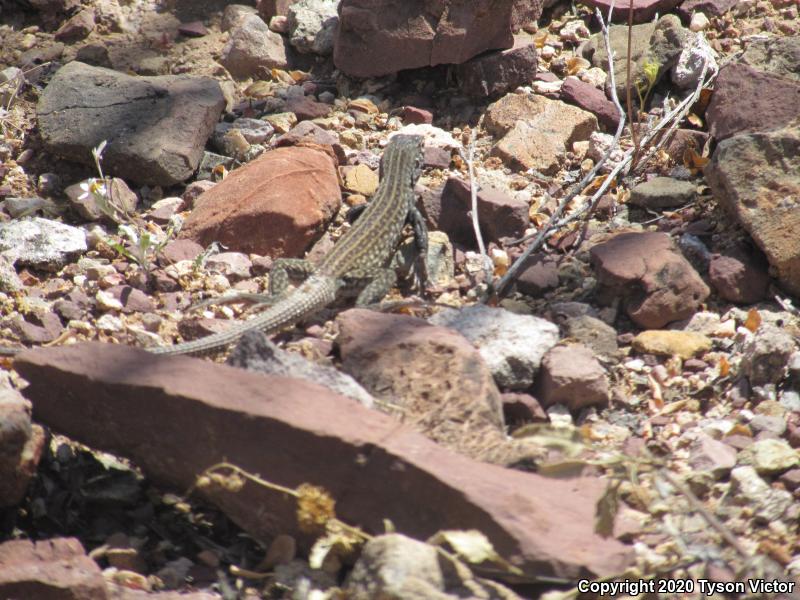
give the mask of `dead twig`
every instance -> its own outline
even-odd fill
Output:
[[[545,225],[536,233],[516,241],[518,243],[534,237],[534,240],[508,270],[495,287],[495,295],[499,297],[503,295],[512,281],[516,278],[523,265],[533,252],[539,249],[550,236],[561,227],[561,217],[570,202],[593,181],[599,171],[610,157],[612,153],[618,146],[626,122],[625,113],[617,96],[616,91],[613,58],[608,29],[600,11],[596,10],[597,17],[600,22],[608,57],[609,74],[612,93],[612,100],[616,107],[620,116],[620,120],[612,143],[607,151],[595,165],[563,198]],[[604,182],[603,190],[607,189],[613,175],[609,175]],[[610,22],[614,7],[613,0],[608,11],[608,21]],[[594,194],[590,206],[594,205],[601,194]]]

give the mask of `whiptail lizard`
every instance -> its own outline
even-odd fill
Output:
[[[423,256],[427,248],[427,233],[423,219],[415,205],[414,187],[423,166],[423,137],[397,134],[386,147],[382,161],[383,176],[379,187],[370,203],[352,226],[317,265],[301,259],[280,259],[275,261],[270,278],[270,292],[278,300],[254,318],[236,324],[221,332],[198,339],[173,345],[148,348],[150,352],[163,355],[206,354],[226,348],[252,329],[272,333],[293,324],[333,303],[342,290],[363,287],[356,301],[356,305],[365,305],[380,301],[396,280],[396,273],[387,267],[398,246],[405,224],[409,222],[414,226],[418,249]],[[283,297],[283,293],[288,285],[290,273],[309,276],[303,283]],[[15,354],[23,349],[2,347],[0,354]]]

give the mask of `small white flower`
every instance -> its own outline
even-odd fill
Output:
[[[95,178],[91,178],[79,184],[83,193],[77,198],[80,200],[87,200],[91,194],[93,196],[98,195],[105,197],[106,193],[106,186],[104,181]]]
[[[131,226],[127,225],[120,225],[118,229],[119,233],[126,237],[135,245],[139,243],[139,237],[135,230]]]

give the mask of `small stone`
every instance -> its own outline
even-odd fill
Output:
[[[737,454],[735,449],[724,443],[716,440],[705,434],[700,434],[692,443],[690,447],[690,454],[689,463],[693,469],[710,472],[716,479],[720,479],[729,473],[732,468],[736,466],[736,462]]]
[[[697,12],[692,15],[689,27],[690,31],[697,32],[707,29],[710,24],[710,22],[706,15],[701,12]]]
[[[703,334],[689,331],[667,330],[648,330],[637,335],[632,342],[633,348],[640,353],[668,356],[676,355],[685,360],[702,354],[710,350],[712,346],[711,340]]]
[[[631,204],[655,210],[682,206],[693,201],[696,195],[695,185],[690,182],[682,181],[668,177],[657,177],[636,186],[631,190],[630,200]]]
[[[368,197],[373,195],[377,189],[379,184],[379,180],[378,176],[374,171],[364,164],[361,164],[354,167],[346,169],[344,175],[344,180],[345,188],[355,193],[362,194]]]
[[[793,337],[783,329],[767,323],[762,323],[758,330],[745,341],[742,348],[742,370],[748,377],[752,386],[759,386],[767,384],[777,384],[784,376],[789,358],[796,349]]]
[[[740,452],[739,459],[740,464],[751,465],[760,474],[770,475],[782,472],[797,466],[800,461],[800,456],[797,450],[793,449],[786,440],[773,438],[755,441],[754,443]]]
[[[564,404],[573,412],[589,406],[606,406],[609,400],[609,385],[606,373],[592,351],[581,343],[553,347],[543,358],[541,372],[537,379],[537,397],[541,399],[544,406],[551,406],[555,404]]]

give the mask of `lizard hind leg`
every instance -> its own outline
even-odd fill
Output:
[[[397,282],[397,277],[396,273],[393,269],[383,268],[371,270],[355,270],[348,273],[343,279],[348,290],[362,288],[356,299],[356,306],[363,307],[379,302]]]
[[[315,268],[314,264],[305,259],[289,258],[276,259],[270,272],[270,278],[269,285],[271,298],[277,298],[283,295],[288,288],[290,281],[300,282],[306,279],[313,273]]]

